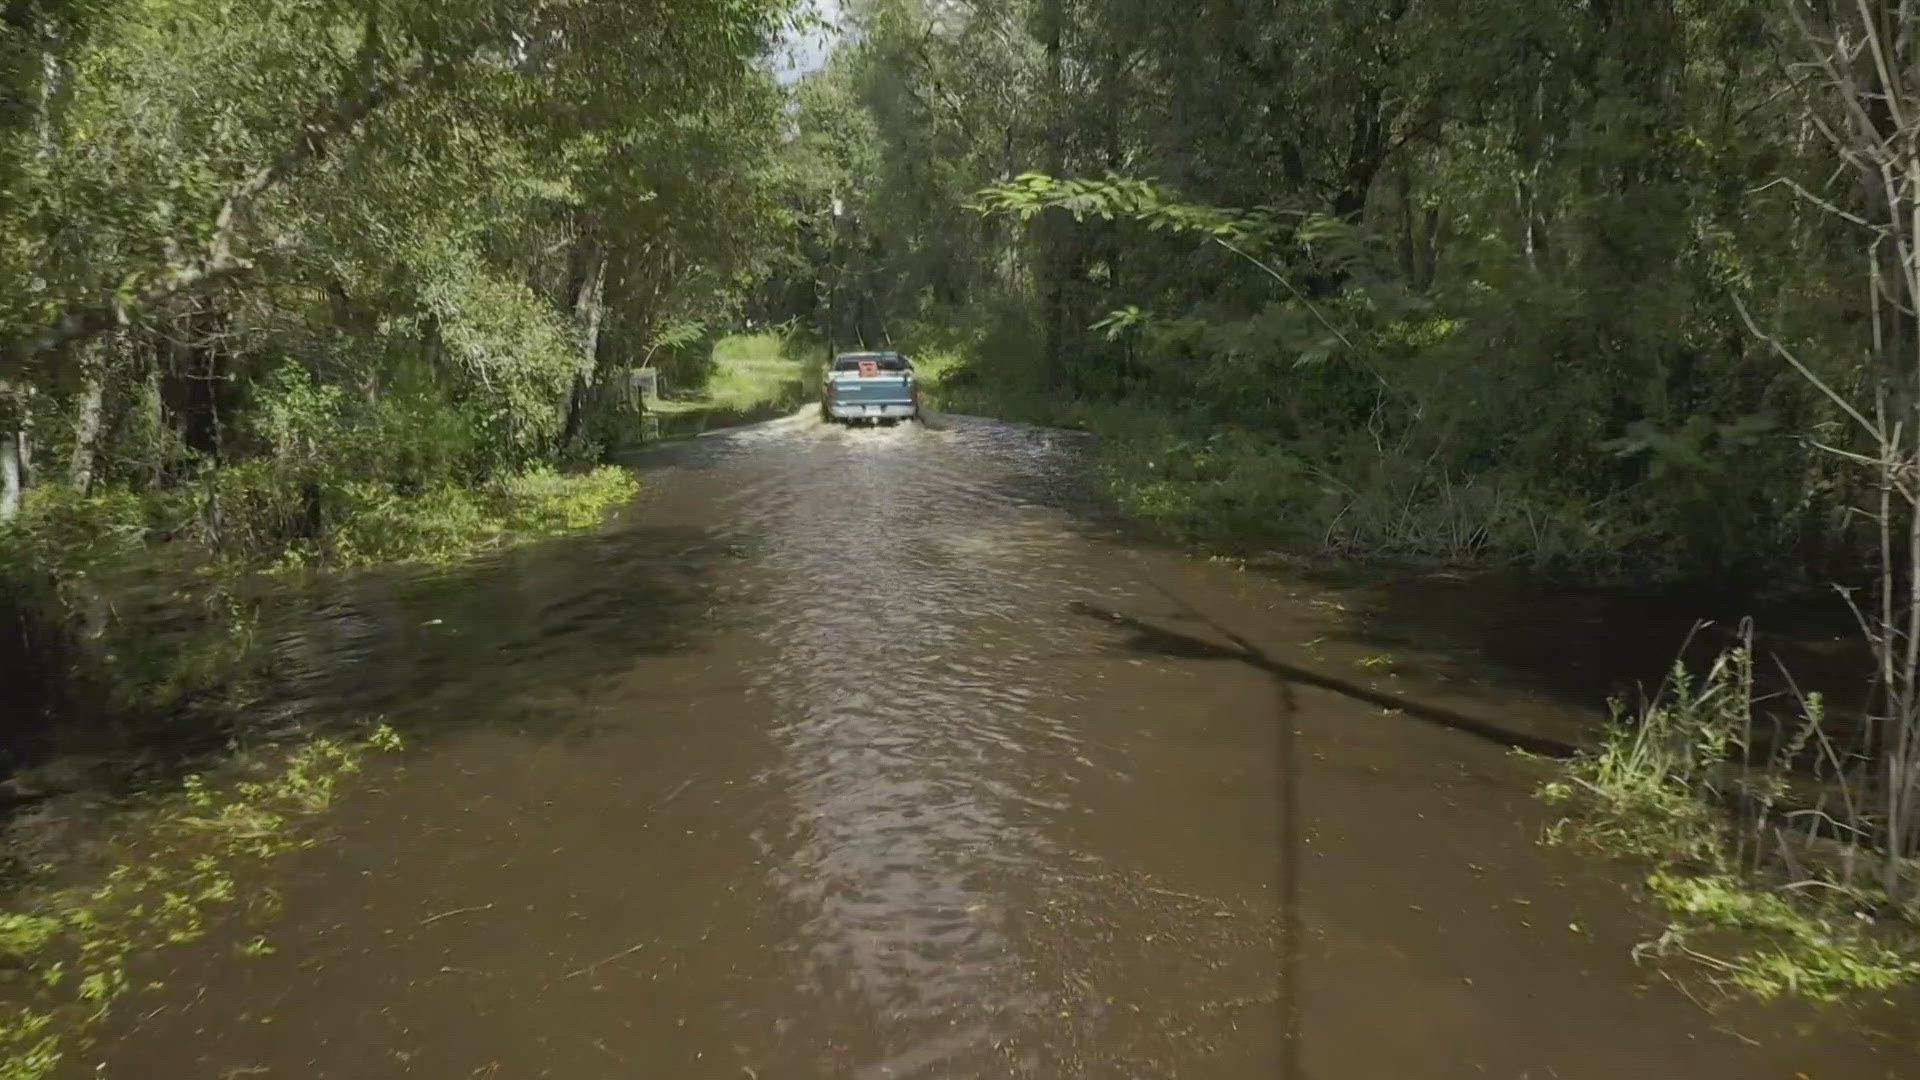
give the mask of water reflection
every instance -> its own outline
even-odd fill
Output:
[[[1006,931],[1005,916],[1037,869],[1054,857],[1032,814],[1048,803],[1032,789],[1021,757],[1036,734],[1072,743],[1073,734],[1034,707],[1047,676],[1045,659],[1021,648],[1076,589],[1071,575],[1037,557],[1062,541],[1058,524],[1024,520],[991,490],[996,468],[1044,478],[1065,468],[1063,456],[1025,442],[1009,460],[984,459],[941,432],[903,430],[822,434],[798,443],[779,484],[757,486],[736,528],[756,541],[756,570],[745,582],[772,658],[755,672],[755,691],[770,707],[796,807],[794,847],[780,877],[791,896],[814,913],[808,927],[818,965],[853,985],[896,1028],[895,1053],[865,1066],[872,1075],[905,1075],[928,1063],[988,1050],[1045,1001],[1019,991],[1023,961]],[[966,473],[949,465],[960,454],[969,455]]]

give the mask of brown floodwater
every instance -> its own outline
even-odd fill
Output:
[[[1538,843],[1550,815],[1530,794],[1542,771],[1508,748],[1577,739],[1594,718],[1583,697],[1410,629],[1433,600],[1407,603],[1408,632],[1383,648],[1380,594],[1289,580],[1138,546],[1109,526],[1086,481],[1078,435],[949,416],[923,427],[846,431],[798,417],[651,449],[644,496],[605,532],[522,548],[452,573],[368,579],[287,621],[273,647],[288,718],[384,714],[410,735],[408,750],[379,762],[327,820],[325,841],[273,866],[274,914],[165,953],[139,974],[162,984],[118,1005],[98,1046],[69,1062],[72,1077],[497,1078],[1428,1078],[1738,1080],[1920,1076],[1912,1044],[1874,1034],[1876,1016],[1719,1002],[1695,972],[1635,962],[1632,947],[1659,932],[1625,870]],[[262,935],[274,951],[245,957],[237,946]]]

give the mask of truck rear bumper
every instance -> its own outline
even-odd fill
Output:
[[[908,419],[918,415],[918,406],[912,403],[830,403],[825,406],[825,412],[831,419],[844,421],[872,419]]]

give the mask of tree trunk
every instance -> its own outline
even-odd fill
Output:
[[[581,327],[583,350],[590,365],[597,366],[604,309],[603,303],[606,263],[604,253],[596,248],[592,258],[589,276],[577,292],[574,307],[575,318]]]
[[[1421,259],[1419,268],[1420,276],[1417,286],[1423,292],[1432,287],[1436,279],[1440,247],[1439,239],[1442,221],[1440,208],[1436,205],[1428,208],[1425,213],[1420,248]]]
[[[1040,260],[1044,347],[1048,362],[1058,367],[1063,361],[1066,333],[1065,250],[1069,225],[1065,211],[1055,209],[1040,215]],[[1066,170],[1066,138],[1063,42],[1065,26],[1065,0],[1045,0],[1041,13],[1042,43],[1045,59],[1045,79],[1049,114],[1047,122],[1046,169],[1049,174],[1060,178]]]
[[[96,357],[83,368],[82,385],[76,403],[74,443],[70,466],[70,484],[82,496],[88,492],[93,477],[99,437],[101,433],[104,396],[104,370]]]
[[[11,521],[17,517],[20,506],[23,484],[18,431],[10,429],[0,432],[0,522]]]
[[[31,481],[30,443],[32,386],[0,380],[0,522],[10,521],[18,514],[24,491]]]
[[[602,317],[606,262],[604,248],[592,238],[584,238],[576,249],[570,290],[572,312],[587,362],[583,373],[575,377],[571,388],[561,438],[561,447],[572,447],[579,436],[589,404],[593,382],[598,374],[598,350]]]
[[[425,321],[422,333],[422,347],[428,370],[433,378],[440,378],[447,369],[447,352],[440,317],[436,314],[430,314]]]
[[[144,353],[143,363],[145,368],[138,414],[145,451],[150,455],[144,470],[149,490],[158,490],[164,481],[167,464],[161,441],[167,431],[166,408],[162,382],[161,360],[157,345],[149,344]]]
[[[572,381],[566,406],[566,411],[559,442],[559,448],[563,453],[573,446],[579,435],[586,409],[587,385],[585,375],[576,374]]]
[[[1372,187],[1386,160],[1388,148],[1383,92],[1376,86],[1369,87],[1355,95],[1351,108],[1352,129],[1332,204],[1334,216],[1353,224],[1361,224],[1364,220]]]
[[[1538,271],[1534,224],[1535,212],[1533,183],[1525,171],[1518,171],[1515,176],[1517,211],[1521,225],[1523,259],[1529,271]]]
[[[330,279],[326,286],[331,316],[336,327],[350,333],[354,328],[353,307],[351,298],[339,281]]]
[[[188,448],[219,464],[223,457],[224,445],[223,405],[227,396],[228,373],[226,351],[219,342],[225,321],[220,311],[209,302],[202,301],[184,320],[186,341],[174,346],[174,375],[183,438]]]
[[[42,71],[41,89],[36,128],[38,156],[42,162],[51,159],[57,147],[56,120],[60,105],[65,96],[66,66],[55,52],[49,49],[43,51],[40,59]]]
[[[1102,117],[1102,138],[1106,168],[1111,175],[1124,172],[1127,160],[1121,103],[1125,98],[1124,78],[1126,69],[1123,57],[1117,47],[1109,46],[1103,78],[1105,105]],[[1128,294],[1125,273],[1127,245],[1123,232],[1118,223],[1105,224],[1102,248],[1107,270],[1106,290],[1109,296],[1123,297]],[[1135,368],[1132,344],[1130,339],[1120,356],[1123,376],[1132,377]]]
[[[1400,215],[1399,239],[1402,276],[1410,289],[1417,289],[1418,267],[1416,248],[1416,233],[1410,165],[1404,163],[1396,171],[1396,184]]]

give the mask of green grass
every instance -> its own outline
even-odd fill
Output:
[[[1820,702],[1811,697],[1798,725],[1779,743],[1763,745],[1755,740],[1751,646],[1726,651],[1699,679],[1677,664],[1661,691],[1634,713],[1617,705],[1603,746],[1573,762],[1568,773],[1542,787],[1543,797],[1572,811],[1548,831],[1548,842],[1572,843],[1647,866],[1646,886],[1672,920],[1663,934],[1639,952],[1687,957],[1703,966],[1716,983],[1764,998],[1796,996],[1828,1004],[1920,979],[1920,925],[1849,871],[1873,862],[1876,854],[1860,845],[1813,844],[1784,830],[1775,811],[1811,779],[1792,764],[1810,749],[1822,749]]]
[[[935,346],[909,352],[916,376],[925,386],[937,392],[947,377],[965,365],[965,356],[956,350]]]
[[[792,400],[794,383],[805,383],[809,368],[790,340],[773,333],[732,334],[717,341],[713,348],[714,372],[700,395],[684,399],[649,402],[650,410],[666,415],[706,412],[726,414],[748,414]]]
[[[1553,498],[1497,474],[1476,477],[1443,475],[1405,454],[1376,452],[1372,447],[1327,449],[1278,439],[1269,431],[1219,421],[1160,402],[1078,401],[1019,377],[989,374],[961,357],[934,351],[929,399],[943,410],[1080,430],[1097,436],[1091,461],[1120,511],[1158,536],[1215,553],[1248,556],[1276,553],[1390,563],[1527,567],[1544,572],[1573,571],[1600,581],[1618,575],[1627,535],[1588,505]]]
[[[1637,538],[1615,512],[1498,467],[1470,475],[1437,468],[1431,455],[1414,445],[1383,445],[1362,425],[1307,424],[1305,431],[1282,436],[1263,411],[1216,397],[1223,387],[1195,386],[1183,392],[1153,391],[1153,383],[1085,385],[1098,371],[1084,370],[1077,398],[1059,364],[1043,355],[1040,330],[1023,304],[1012,302],[907,327],[904,338],[927,382],[929,403],[942,410],[1087,431],[1097,437],[1091,459],[1121,512],[1165,539],[1236,557],[1287,555],[1429,565],[1518,566],[1603,580],[1618,574],[1623,553]]]
[[[603,466],[581,474],[564,474],[551,469],[535,469],[474,489],[445,486],[405,498],[378,484],[349,485],[345,493],[348,506],[323,560],[335,566],[361,566],[397,562],[449,563],[516,540],[536,539],[581,531],[599,524],[612,509],[631,500],[639,488],[634,473],[621,467]],[[294,552],[291,561],[302,562],[310,553]]]

